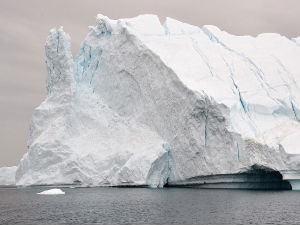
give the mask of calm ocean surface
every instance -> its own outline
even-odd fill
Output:
[[[260,191],[238,190],[206,189],[178,188],[153,189],[141,188],[62,188],[66,195],[49,196],[37,195],[36,193],[48,189],[47,187],[32,187],[30,188],[0,188],[0,224],[68,224],[72,223],[77,224],[300,224],[300,192],[288,191]]]

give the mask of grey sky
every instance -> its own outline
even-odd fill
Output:
[[[78,1],[74,0],[28,0],[24,1],[16,0],[0,0],[0,6],[0,141],[0,166],[8,166],[17,165],[19,160],[26,151],[26,143],[29,131],[29,123],[33,109],[41,103],[45,97],[45,79],[46,73],[44,59],[44,44],[50,28],[60,25],[64,25],[64,30],[70,34],[72,39],[72,49],[74,56],[79,48],[81,42],[87,33],[87,25],[94,25],[96,13],[100,13],[114,19],[134,16],[146,13],[158,14],[162,22],[166,16],[199,26],[206,24],[216,25],[221,29],[237,35],[249,34],[254,35],[265,32],[275,32],[290,37],[294,37],[300,35],[300,0],[184,0],[180,1],[172,0],[111,0],[107,1],[95,0]]]

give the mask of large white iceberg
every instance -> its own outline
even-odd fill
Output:
[[[57,184],[79,184],[95,186],[139,186],[162,187],[166,185],[199,185],[205,187],[221,187],[259,188],[255,183],[265,183],[264,187],[277,182],[278,188],[289,184],[277,180],[288,180],[295,183],[299,182],[300,166],[300,90],[300,51],[299,38],[291,40],[277,34],[263,34],[256,37],[231,35],[213,26],[197,27],[168,18],[162,26],[155,15],[142,15],[135,18],[114,20],[98,14],[96,26],[89,26],[89,31],[74,62],[71,52],[70,37],[60,28],[51,30],[46,42],[47,84],[47,98],[34,112],[30,128],[29,149],[21,161],[16,174],[16,185]]]

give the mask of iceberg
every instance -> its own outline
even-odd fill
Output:
[[[4,167],[0,168],[0,186],[14,186],[16,182],[15,181],[15,175],[17,168],[17,166],[14,166],[10,167]]]
[[[60,189],[54,188],[55,189],[51,189],[43,191],[39,193],[36,194],[43,195],[63,195],[66,193],[64,192]]]
[[[213,26],[197,27],[169,18],[162,25],[156,15],[142,15],[134,18],[113,20],[98,13],[95,26],[91,26],[77,56],[73,59],[69,35],[61,28],[51,30],[45,45],[47,70],[47,98],[34,110],[30,127],[30,135],[28,143],[28,151],[21,160],[16,173],[16,186],[39,185],[72,184],[91,186],[142,186],[153,187],[176,186],[195,186],[205,188],[220,188],[289,189],[299,187],[300,171],[300,146],[298,142],[300,135],[300,53],[299,38],[289,39],[278,34],[261,34],[256,37],[231,35]]]

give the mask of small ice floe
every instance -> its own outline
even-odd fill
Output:
[[[54,188],[56,189],[51,189],[43,191],[39,193],[36,194],[43,195],[62,195],[66,193],[64,192],[60,189]]]

